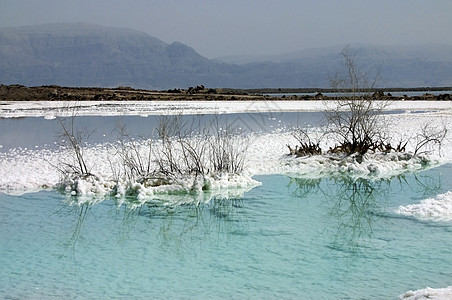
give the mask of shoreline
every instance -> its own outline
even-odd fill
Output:
[[[324,100],[333,100],[338,99],[338,96],[324,95],[334,93],[339,91],[330,89],[251,89],[247,90],[235,89],[220,89],[206,88],[203,86],[190,87],[186,90],[182,89],[176,89],[164,91],[135,89],[128,87],[107,88],[95,87],[63,87],[55,85],[47,86],[28,87],[21,85],[6,85],[0,84],[0,101],[21,101],[25,102],[30,101],[270,101],[275,101],[294,100],[301,101]],[[365,92],[367,98],[377,100],[389,100],[393,101],[412,100],[416,101],[423,100],[433,101],[437,100],[444,101],[452,100],[452,91],[452,87],[436,87],[438,88],[375,89],[370,92],[366,91],[354,91],[357,93]],[[425,94],[418,96],[394,96],[390,93],[399,92],[425,92]],[[430,94],[431,91],[451,92],[437,95]],[[351,91],[346,90],[338,92],[343,94],[351,93]],[[279,94],[283,96],[268,95],[273,93]],[[298,95],[294,95],[290,93],[298,93]]]

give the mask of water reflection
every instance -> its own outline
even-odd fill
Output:
[[[248,201],[243,192],[236,194],[216,194],[200,201],[196,195],[184,195],[184,201],[175,201],[171,202],[159,200],[142,202],[132,199],[103,198],[90,201],[81,201],[81,197],[68,197],[59,208],[58,214],[72,216],[72,221],[64,243],[65,251],[72,250],[75,256],[76,249],[89,246],[90,239],[96,239],[96,232],[92,233],[94,226],[108,226],[109,235],[118,240],[115,244],[126,246],[139,236],[149,243],[157,243],[166,250],[179,252],[198,246],[206,240],[214,239],[218,242],[228,241],[231,236],[249,236],[249,217],[256,218],[256,202]],[[420,173],[399,175],[390,179],[381,179],[353,178],[343,176],[324,178],[289,178],[287,189],[297,201],[313,199],[310,208],[324,218],[321,222],[321,231],[330,238],[325,247],[352,257],[378,249],[384,242],[384,229],[391,216],[394,206],[399,205],[400,201],[395,203],[391,200],[403,195],[405,191],[416,191],[417,196],[442,193],[443,186],[440,172],[424,174]],[[98,221],[103,218],[103,222]]]
[[[306,200],[318,194],[323,201],[322,206],[326,207],[325,230],[334,237],[328,247],[332,249],[358,255],[363,249],[373,249],[377,247],[378,239],[374,234],[374,227],[377,223],[379,228],[384,227],[388,217],[387,208],[394,206],[390,199],[405,190],[415,190],[418,195],[436,195],[442,191],[441,175],[435,176],[415,173],[399,175],[391,178],[381,179],[355,178],[344,176],[310,179],[312,178],[290,178],[288,188],[291,192],[293,197]]]
[[[210,238],[215,237],[219,240],[232,234],[246,234],[247,224],[246,208],[241,197],[221,197],[216,196],[205,202],[192,201],[183,203],[172,202],[147,201],[139,204],[127,205],[123,203],[119,205],[113,201],[104,201],[99,205],[102,200],[97,199],[91,202],[87,201],[80,201],[75,197],[68,197],[60,207],[57,214],[73,216],[70,232],[66,235],[70,237],[63,243],[64,249],[63,257],[67,251],[71,251],[75,258],[75,253],[79,246],[86,246],[88,240],[83,237],[91,235],[92,223],[101,218],[113,219],[114,236],[118,238],[118,244],[127,245],[136,236],[137,232],[145,232],[151,243],[159,243],[173,251],[177,251],[186,247],[191,243],[207,237]]]
[[[165,246],[169,246],[173,249],[182,249],[188,246],[192,242],[196,242],[205,238],[221,240],[232,234],[245,234],[247,229],[247,220],[244,203],[242,199],[228,199],[214,198],[209,203],[200,205],[188,204],[180,206],[175,206],[170,209],[160,210],[160,215],[157,223],[159,227],[158,235]],[[156,217],[156,208],[146,204],[144,214],[151,223]]]
[[[432,195],[436,195],[441,193],[443,192],[443,188],[442,176],[439,176],[436,178],[432,176],[418,176],[414,173],[415,184],[410,186],[418,192],[416,193],[422,195],[424,199],[425,198]]]
[[[367,241],[371,239],[373,234],[373,224],[381,218],[373,212],[384,210],[385,202],[384,195],[388,193],[388,180],[371,181],[371,180],[360,178],[353,180],[349,178],[335,178],[333,181],[338,188],[335,193],[331,190],[326,193],[332,201],[333,205],[329,212],[329,216],[337,221],[336,233],[334,242],[332,246],[334,248],[353,252],[359,249],[363,241]]]
[[[70,238],[62,240],[62,253],[58,255],[59,259],[67,260],[67,258],[71,258],[74,262],[74,264],[77,268],[76,255],[77,251],[77,247],[83,239],[84,231],[85,230],[84,226],[88,216],[90,215],[92,204],[85,203],[78,205],[67,205],[67,203],[61,203],[57,212],[58,215],[64,215],[71,219],[72,222],[69,226],[68,232],[63,233]]]

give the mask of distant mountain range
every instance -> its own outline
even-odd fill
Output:
[[[342,68],[341,46],[318,49],[312,49],[275,56],[248,56],[208,59],[198,54],[193,48],[178,42],[168,44],[147,34],[129,29],[108,27],[82,23],[65,23],[0,29],[0,84],[20,84],[28,86],[47,85],[76,86],[96,86],[105,87],[128,86],[136,88],[157,89],[186,88],[190,86],[203,85],[208,87],[239,88],[294,88],[329,87],[329,75]],[[365,46],[352,47],[357,54],[357,60],[367,68],[375,70],[381,65],[381,79],[379,87],[405,87],[452,86],[452,45],[422,45],[389,47]]]

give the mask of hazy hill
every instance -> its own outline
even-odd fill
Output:
[[[452,45],[427,45],[393,46],[359,45],[350,48],[356,53],[356,60],[363,70],[368,70],[372,73],[381,68],[381,79],[379,83],[381,87],[401,87],[452,86]],[[226,63],[244,65],[266,64],[291,65],[297,68],[311,74],[317,79],[317,83],[323,87],[327,83],[326,79],[337,70],[343,69],[342,58],[340,54],[344,46],[308,49],[279,55],[263,56],[233,56],[217,58],[214,61]]]
[[[134,30],[100,26],[82,23],[69,23],[0,29],[0,83],[7,84],[17,83],[29,86],[56,84],[66,86],[97,86],[110,87],[124,85],[139,88],[149,88],[164,89],[177,87],[181,88],[201,84],[210,87],[254,88],[273,87],[328,87],[328,76],[341,68],[341,46],[321,49],[310,49],[281,55],[261,57],[233,57],[210,60],[198,54],[193,48],[178,42],[168,44],[147,34]],[[425,46],[397,47],[375,47],[361,46],[356,48],[358,60],[370,68],[382,65],[382,80],[380,85],[385,87],[440,86],[452,86],[452,46]]]
[[[19,83],[27,85],[34,85],[51,84],[77,86],[106,86],[129,85],[137,87],[157,87],[179,85],[184,85],[190,82],[183,74],[200,72],[210,64],[209,60],[199,55],[191,48],[179,43],[167,44],[162,41],[143,33],[134,30],[106,27],[80,23],[74,24],[58,24],[4,29],[0,30],[0,82],[7,83]]]
[[[366,60],[368,59],[384,61],[386,59],[416,59],[424,61],[452,61],[452,45],[427,45],[422,45],[389,46],[369,45],[351,45],[351,47],[357,54],[358,60]],[[315,58],[337,56],[346,45],[337,45],[335,46],[320,48],[310,48],[298,51],[276,55],[253,56],[251,55],[233,56],[221,57],[215,59],[215,61],[234,64],[243,64],[265,62],[281,62],[298,61]]]

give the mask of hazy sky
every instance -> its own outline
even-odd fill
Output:
[[[256,54],[278,54],[310,48],[338,45],[370,43],[386,45],[432,43],[452,44],[452,0],[206,0],[75,0],[0,0],[0,27],[5,27],[62,22],[87,22],[95,24],[132,28],[145,32],[166,42],[180,41],[196,49],[200,54],[210,58],[229,55]]]

